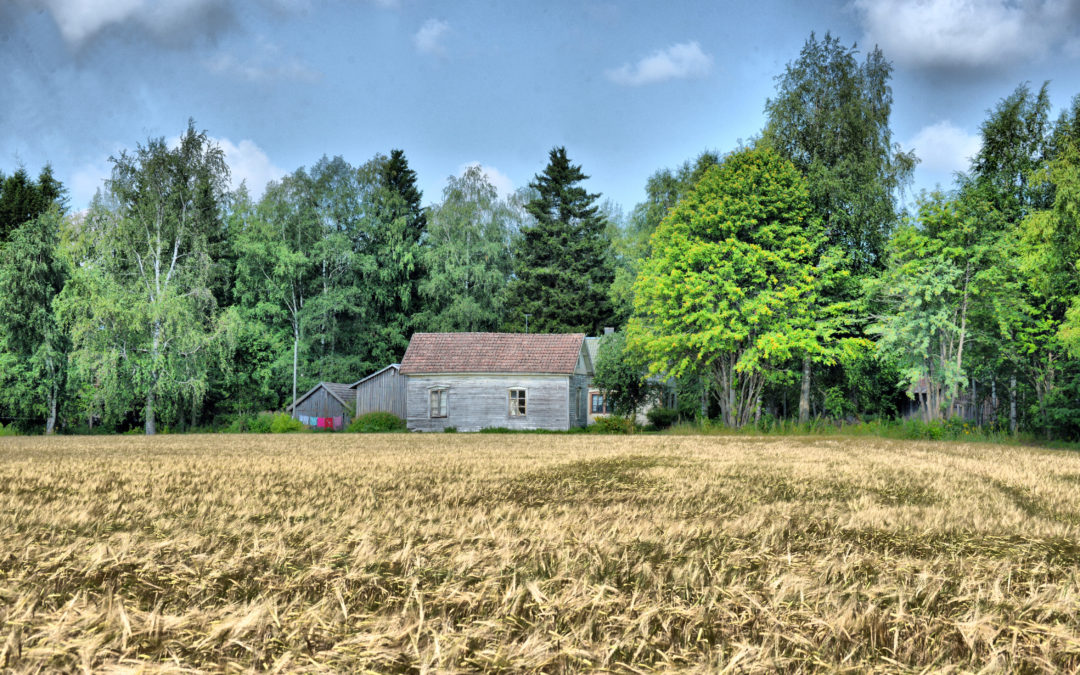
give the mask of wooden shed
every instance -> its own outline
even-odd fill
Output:
[[[392,413],[402,419],[406,419],[406,379],[400,372],[400,364],[392,364],[352,384],[350,388],[355,390],[356,412],[357,416],[372,412],[380,411]]]
[[[494,427],[563,430],[587,425],[586,393],[593,370],[582,334],[430,333],[415,333],[399,368],[407,379],[407,425],[411,431],[441,431],[449,426],[464,432]]]
[[[295,410],[291,404],[286,409],[294,418],[311,427],[342,429],[348,426],[355,417],[356,405],[354,392],[348,384],[321,382],[296,400]]]

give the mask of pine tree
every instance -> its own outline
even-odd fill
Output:
[[[595,203],[600,194],[590,194],[579,184],[588,178],[578,165],[572,165],[563,146],[550,151],[548,167],[529,186],[539,193],[526,207],[535,222],[523,228],[514,248],[514,278],[508,288],[507,329],[523,330],[527,327],[530,332],[597,332],[613,320],[613,310],[608,296],[614,273],[610,244],[606,236],[606,224]]]

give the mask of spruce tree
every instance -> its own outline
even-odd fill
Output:
[[[550,151],[548,166],[529,186],[538,193],[526,206],[534,222],[522,228],[514,247],[514,277],[508,288],[506,324],[507,330],[526,330],[526,314],[529,332],[585,332],[597,334],[603,325],[611,325],[613,311],[608,295],[614,274],[610,245],[605,233],[606,224],[596,204],[599,194],[588,193],[580,184],[588,178],[579,166],[571,163],[563,146]]]

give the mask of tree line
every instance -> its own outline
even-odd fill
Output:
[[[925,420],[963,415],[977,423],[1065,438],[1080,438],[1080,99],[1054,120],[1047,88],[1022,84],[990,110],[981,130],[983,147],[951,186],[919,195],[910,209],[901,200],[918,159],[895,143],[891,131],[891,65],[877,48],[864,55],[828,34],[810,39],[776,79],[776,94],[765,103],[766,125],[750,142],[727,153],[709,151],[649,177],[645,200],[626,213],[585,188],[588,175],[558,146],[527,187],[501,197],[477,166],[447,180],[440,202],[424,207],[416,176],[401,149],[357,165],[329,156],[269,184],[257,200],[244,186],[232,191],[223,151],[193,121],[175,144],[153,138],[113,158],[111,175],[85,212],[69,213],[64,189],[47,167],[34,180],[23,168],[0,178],[0,422],[50,431],[190,429],[211,426],[250,412],[281,409],[318,381],[350,382],[399,359],[414,331],[601,332],[604,325],[621,328],[603,347],[605,368],[598,379],[619,408],[632,408],[649,394],[639,374],[651,373],[678,386],[680,412],[742,426],[768,418],[888,419],[911,411],[914,396]]]

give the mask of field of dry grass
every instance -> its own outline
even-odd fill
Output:
[[[1080,658],[1080,453],[878,440],[498,435],[323,435],[0,439],[0,670],[484,671],[671,670],[728,671],[1078,671]]]

